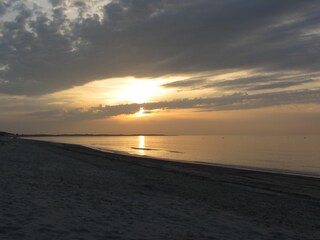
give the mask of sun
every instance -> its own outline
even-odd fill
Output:
[[[136,103],[141,104],[147,101],[152,97],[160,90],[159,83],[154,81],[141,80],[137,80],[125,86],[124,90],[119,93],[118,98],[119,100],[126,101],[132,103]]]
[[[142,106],[138,112],[136,112],[136,116],[141,117],[145,116],[145,111],[143,107]]]

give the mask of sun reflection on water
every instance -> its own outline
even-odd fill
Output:
[[[139,136],[139,153],[140,155],[144,155],[145,141],[145,137],[143,136]]]

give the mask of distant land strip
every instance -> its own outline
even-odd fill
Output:
[[[18,134],[19,137],[78,137],[95,136],[132,136],[172,136],[174,135],[156,134]],[[1,131],[0,133],[1,135]]]

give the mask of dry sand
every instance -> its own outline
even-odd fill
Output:
[[[131,157],[105,153],[74,145],[39,142],[28,140],[0,138],[0,239],[133,239],[320,239],[320,179],[205,166]]]

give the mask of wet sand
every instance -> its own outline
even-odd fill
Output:
[[[320,179],[200,165],[134,157],[102,152],[76,145],[40,142],[29,140],[0,138],[0,239],[174,239],[320,239]]]

